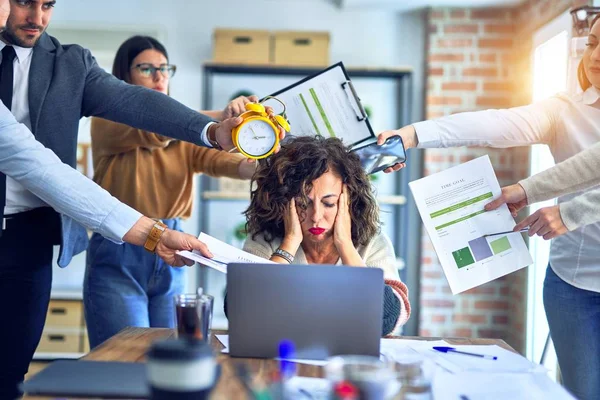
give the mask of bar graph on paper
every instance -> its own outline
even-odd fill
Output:
[[[500,194],[500,188],[488,157],[486,156],[410,183],[411,189],[426,228],[454,294],[479,285],[532,263],[524,241],[520,234],[510,234],[503,236],[484,237],[484,235],[499,231],[510,231],[516,224],[505,206],[495,211],[485,212],[484,206]]]

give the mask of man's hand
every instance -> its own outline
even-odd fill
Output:
[[[245,105],[250,102],[257,103],[259,102],[259,98],[257,96],[253,95],[248,97],[240,96],[232,100],[225,108],[222,113],[222,120],[239,116],[241,114],[246,111]]]
[[[172,266],[181,266],[185,265],[190,266],[194,264],[194,261],[188,259],[180,256],[175,252],[183,250],[198,250],[202,256],[212,259],[213,255],[208,249],[206,245],[195,237],[191,235],[177,231],[167,229],[163,234],[155,250],[156,254],[164,260],[168,264]]]
[[[415,129],[412,125],[409,125],[404,127],[397,130],[390,130],[379,133],[377,141],[377,145],[383,145],[387,139],[393,136],[400,136],[402,140],[405,149],[407,150],[414,147],[418,144],[418,140]],[[395,165],[384,170],[385,173],[389,173],[400,170],[405,167],[404,163],[395,164]]]
[[[526,192],[520,184],[515,184],[502,188],[502,192],[500,197],[489,203],[485,205],[485,210],[488,211],[494,210],[506,203],[513,217],[516,217],[518,212],[528,204],[527,199]]]

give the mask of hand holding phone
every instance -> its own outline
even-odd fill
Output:
[[[382,171],[397,164],[406,162],[406,154],[402,140],[400,136],[391,136],[381,145],[379,145],[375,142],[360,148],[351,150],[359,156],[361,163],[367,174],[371,174]]]

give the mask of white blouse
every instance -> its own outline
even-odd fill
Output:
[[[557,163],[574,155],[600,141],[600,91],[593,87],[581,94],[575,95],[561,94],[530,105],[500,110],[489,110],[456,114],[438,119],[413,124],[419,141],[418,148],[426,148],[468,146],[484,146],[504,148],[529,145],[539,143],[548,145]],[[551,245],[550,263],[555,273],[565,281],[578,288],[600,292],[600,222],[587,225],[554,239]],[[584,192],[579,192],[558,198],[559,203],[570,200]]]

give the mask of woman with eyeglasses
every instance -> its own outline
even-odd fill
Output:
[[[243,179],[250,179],[256,167],[238,154],[231,154],[179,141],[99,118],[93,118],[91,128],[94,174],[94,181],[124,203],[150,217],[159,219],[171,229],[180,230],[181,219],[191,216],[193,182],[195,173]],[[134,245],[118,245],[95,233],[90,240],[84,283],[84,303],[90,346],[95,347],[127,326],[150,327],[173,327],[175,322],[173,295],[184,292],[184,269],[171,267],[154,254]],[[176,72],[176,67],[169,63],[167,51],[161,43],[151,37],[135,36],[123,43],[117,52],[113,67],[113,74],[124,81],[168,94],[169,81]],[[215,119],[223,119],[242,113],[246,102],[259,100],[253,97],[234,99],[224,111],[204,112]]]

